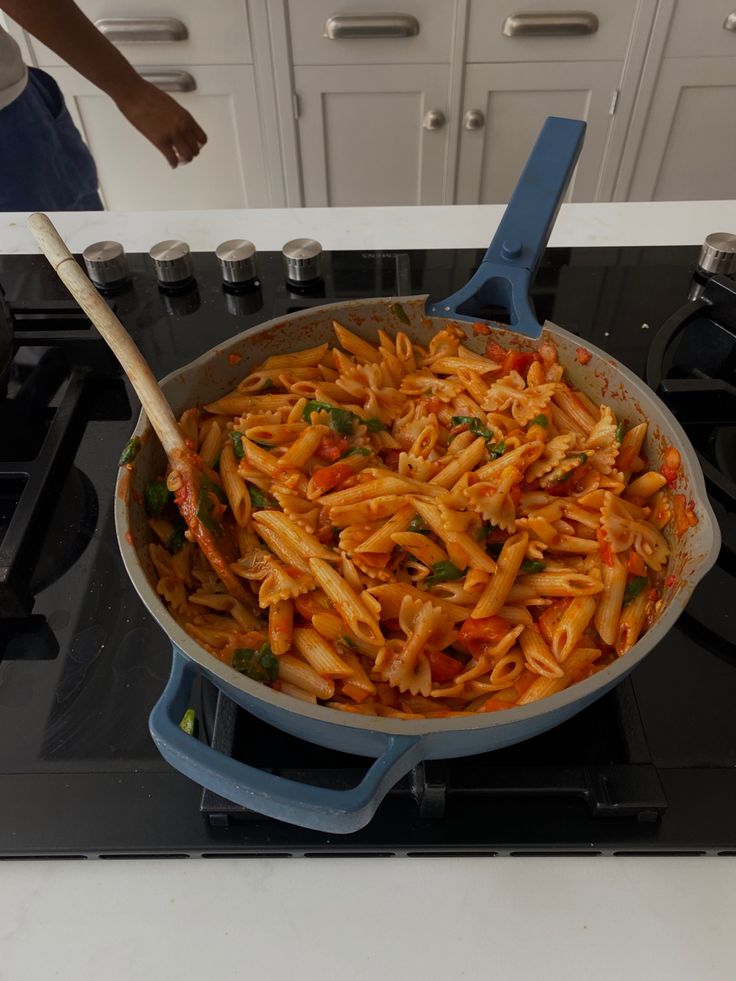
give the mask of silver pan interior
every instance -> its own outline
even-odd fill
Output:
[[[629,425],[647,419],[649,426],[645,448],[651,467],[658,468],[665,447],[673,446],[681,453],[683,474],[677,489],[694,501],[698,523],[680,539],[670,538],[673,553],[668,571],[675,583],[666,588],[662,612],[654,625],[625,656],[596,675],[536,704],[470,718],[418,720],[393,720],[359,716],[301,702],[260,685],[222,663],[193,640],[172,617],[155,590],[155,573],[146,548],[152,539],[140,493],[146,481],[164,474],[166,458],[143,412],[134,431],[143,441],[132,471],[121,470],[116,487],[115,516],[118,538],[126,568],[143,602],[177,647],[198,663],[215,682],[218,678],[251,695],[297,714],[348,727],[409,735],[500,726],[560,710],[621,678],[661,640],[683,610],[697,582],[714,563],[721,543],[718,526],[710,506],[700,466],[683,430],[663,404],[639,378],[602,351],[584,342],[593,359],[583,368],[574,355],[581,339],[551,324],[546,324],[542,338],[554,341],[572,384],[596,401],[606,401]],[[177,416],[186,408],[211,401],[232,390],[251,369],[271,354],[291,352],[334,339],[333,318],[367,339],[374,340],[379,327],[393,334],[402,329],[416,342],[423,345],[441,328],[453,322],[466,331],[468,346],[482,353],[489,337],[473,333],[471,325],[424,315],[426,296],[370,299],[328,305],[267,322],[238,336],[164,378],[160,384]],[[500,328],[492,335],[499,343],[533,350],[536,344]],[[390,307],[400,301],[409,318],[409,325],[398,322]],[[228,362],[231,353],[243,357],[236,366]]]

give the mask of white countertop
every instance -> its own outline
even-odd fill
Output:
[[[732,981],[736,974],[736,862],[727,858],[595,858],[351,859],[11,862],[0,864],[0,981],[83,981],[144,979],[183,981],[216,975],[262,978],[441,979],[501,977],[519,979],[646,979]],[[128,251],[147,251],[157,240],[184,238],[194,250],[209,250],[227,238],[246,237],[261,250],[279,249],[289,237],[316,237],[326,249],[367,249],[485,247],[503,211],[501,207],[270,210],[128,214],[110,213],[65,213],[51,216],[74,251],[102,238],[121,241]],[[736,231],[736,201],[719,202],[563,205],[550,245],[697,245],[712,231]],[[37,252],[20,214],[0,216],[0,253]]]
[[[290,238],[309,237],[318,239],[325,249],[481,248],[488,245],[504,210],[501,205],[474,206],[271,209],[127,213],[105,212],[79,212],[51,213],[51,217],[72,251],[80,251],[96,240],[110,239],[121,242],[128,252],[148,251],[154,243],[171,237],[187,241],[193,251],[213,250],[220,242],[233,238],[249,238],[259,251],[278,250]],[[551,246],[619,246],[700,244],[711,231],[736,231],[736,201],[710,201],[706,202],[676,202],[584,204],[563,204],[550,240]],[[26,214],[0,214],[0,253],[26,253],[39,251],[25,225]]]

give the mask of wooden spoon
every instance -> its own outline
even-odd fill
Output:
[[[111,349],[131,383],[168,458],[174,477],[169,475],[169,485],[177,487],[175,501],[194,539],[229,593],[250,609],[253,601],[230,568],[230,563],[239,557],[231,530],[214,521],[201,522],[200,515],[202,502],[210,495],[216,496],[221,490],[216,474],[210,468],[205,469],[196,453],[186,445],[185,438],[151,369],[125,328],[99,294],[70,252],[47,215],[36,213],[29,216],[27,223],[41,250],[73,297],[87,315]]]

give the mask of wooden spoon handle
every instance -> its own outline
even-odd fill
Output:
[[[47,215],[35,212],[28,219],[27,224],[41,250],[73,297],[90,319],[113,352],[133,386],[144,409],[168,457],[173,451],[185,449],[184,438],[171,409],[150,367],[125,328],[99,294],[72,255]]]

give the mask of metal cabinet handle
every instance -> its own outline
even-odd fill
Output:
[[[414,16],[400,14],[378,14],[374,15],[334,15],[328,18],[324,26],[323,36],[331,40],[350,39],[393,38],[403,38],[415,36],[419,33],[420,25]]]
[[[185,24],[178,19],[166,17],[156,18],[105,18],[95,21],[95,27],[113,43],[172,42],[182,41],[188,38],[188,30]]]
[[[586,11],[561,11],[557,12],[523,13],[512,14],[505,19],[502,31],[506,37],[553,36],[559,37],[568,36],[590,35],[597,31],[599,24],[598,18],[594,13]]]
[[[140,76],[160,89],[169,92],[190,92],[196,90],[196,82],[194,78],[189,72],[175,69],[166,69],[158,70],[154,69],[139,72]]]
[[[422,127],[428,130],[437,130],[441,128],[445,125],[446,119],[444,112],[440,110],[434,109],[427,112],[423,118]]]
[[[477,109],[467,110],[464,116],[462,124],[464,129],[469,130],[476,130],[480,129],[484,126],[485,120],[483,112]]]
[[[727,17],[724,22],[723,27],[725,30],[732,31],[736,31],[736,11],[732,11]]]

